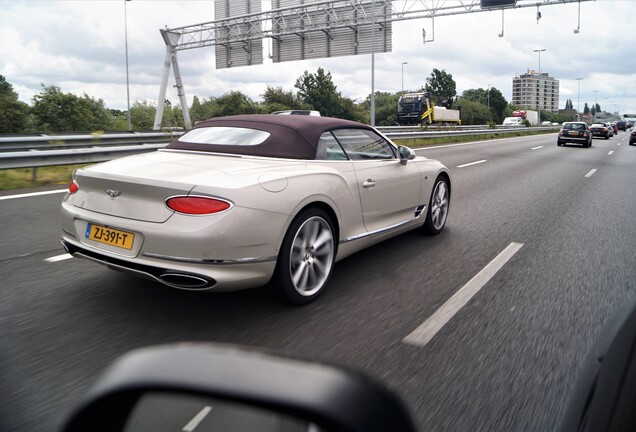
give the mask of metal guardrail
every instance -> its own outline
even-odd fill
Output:
[[[50,135],[42,134],[35,136],[13,135],[0,135],[0,152],[14,152],[30,150],[48,150],[77,148],[115,146],[137,145],[143,143],[169,143],[184,132],[134,132],[132,133],[104,133],[65,135]]]
[[[156,144],[141,144],[124,146],[80,148],[65,150],[36,150],[0,153],[0,169],[31,168],[50,166],[80,164],[102,162],[125,156],[154,151],[167,145],[166,143],[160,143]]]
[[[433,131],[405,132],[383,132],[385,135],[394,140],[409,139],[456,136],[481,135],[506,133],[511,132],[520,132],[543,131],[551,129],[558,130],[558,127],[515,127],[511,128],[483,129],[476,130],[472,129],[455,130]]]
[[[7,135],[0,136],[0,169],[27,168],[33,168],[49,166],[79,164],[101,162],[129,155],[153,151],[166,145],[182,134],[184,131],[158,132],[151,132],[78,134],[28,136],[20,135],[11,136]]]
[[[79,164],[101,162],[129,155],[153,151],[163,147],[176,138],[182,132],[150,132],[145,133],[110,134],[92,135],[61,135],[0,137],[0,169],[33,168],[48,166]],[[537,127],[531,128],[519,127],[500,129],[481,129],[477,130],[466,127],[455,127],[451,130],[429,130],[423,131],[417,126],[411,127],[379,127],[378,129],[391,139],[397,140],[452,136],[475,135],[521,131],[532,131],[545,130],[551,128],[556,130],[558,127]]]

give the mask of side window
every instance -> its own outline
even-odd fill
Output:
[[[396,158],[395,149],[392,144],[372,131],[363,129],[339,129],[332,131],[338,141],[350,159],[355,160],[392,159]]]
[[[321,135],[319,140],[317,149],[316,154],[316,160],[346,160],[347,156],[346,155],[341,147],[338,142],[330,132],[326,132]]]

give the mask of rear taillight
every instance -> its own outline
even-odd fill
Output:
[[[79,191],[79,186],[76,180],[74,178],[69,185],[68,187],[68,191],[70,194],[74,194]]]
[[[201,215],[212,214],[222,212],[228,209],[232,206],[230,202],[218,199],[206,197],[184,196],[173,197],[166,200],[166,204],[170,209],[180,213],[192,215]]]

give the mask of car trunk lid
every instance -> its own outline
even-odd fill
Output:
[[[217,155],[186,151],[159,151],[155,152],[127,157],[96,165],[77,171],[75,176],[80,190],[72,197],[74,206],[99,213],[137,220],[161,223],[168,219],[174,212],[165,205],[166,198],[177,195],[198,194],[202,186],[207,194],[212,194],[221,198],[230,199],[234,196],[233,190],[244,188],[257,182],[272,181],[268,173],[283,173],[287,170],[293,170],[306,165],[306,161],[292,160],[287,161],[278,159],[274,166],[270,159]],[[275,180],[284,177],[280,174]]]
[[[80,190],[72,196],[73,206],[99,213],[136,220],[160,223],[166,221],[174,212],[165,205],[166,198],[177,195],[186,195],[193,189],[202,173],[203,169],[176,163],[170,159],[144,155],[139,155],[120,159],[79,170],[74,174]],[[216,176],[227,177],[225,173],[206,169],[206,175],[212,177]]]

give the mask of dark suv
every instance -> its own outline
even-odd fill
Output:
[[[616,122],[616,125],[619,131],[620,130],[626,131],[627,129],[627,122],[623,120],[620,120]]]
[[[567,143],[572,143],[581,144],[585,147],[590,147],[592,144],[592,133],[585,122],[564,122],[558,136],[557,145],[561,146]]]

